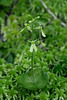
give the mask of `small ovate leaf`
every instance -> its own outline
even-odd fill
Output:
[[[37,52],[37,48],[35,44],[33,43],[32,43],[30,48],[30,52],[33,52],[33,49],[36,53]]]
[[[41,29],[42,35],[43,37],[47,37],[46,36],[44,33],[43,29]]]

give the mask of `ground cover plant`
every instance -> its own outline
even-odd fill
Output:
[[[67,0],[14,0],[1,0],[0,3],[0,11],[1,9],[0,16],[0,100],[67,100],[67,24],[66,26],[67,20]],[[42,73],[42,70],[38,69],[38,70],[33,70],[33,72],[34,74],[32,74],[32,66],[36,69],[39,67],[43,69],[43,71],[47,73],[48,74]],[[32,84],[31,83],[31,79],[36,81],[36,87]],[[48,77],[50,78],[46,78],[42,85],[42,78],[45,77],[50,76]],[[39,82],[41,82],[41,83],[39,87],[45,86],[43,88],[38,88]],[[20,80],[19,79],[20,75],[21,76],[24,75]],[[33,75],[36,77],[34,78],[29,78],[34,76],[31,75]],[[34,52],[34,58],[33,55],[33,50]],[[45,82],[47,82],[46,86],[45,83]],[[32,35],[33,32],[33,37]],[[32,57],[32,61],[31,59]],[[33,62],[34,60],[34,64]],[[47,80],[48,79],[48,83]]]

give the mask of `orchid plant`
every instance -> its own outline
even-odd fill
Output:
[[[43,38],[44,37],[45,39],[46,35],[44,34],[44,32],[41,26],[38,26],[38,27],[33,27],[33,22],[41,17],[40,16],[35,17],[34,19],[32,19],[32,20],[25,24],[25,28],[22,29],[21,30],[20,32],[23,32],[26,28],[28,30],[31,32],[31,35],[32,35],[32,41],[28,41],[31,42],[30,51],[32,53],[32,58],[31,58],[31,65],[33,69],[33,63],[34,63],[33,58],[34,57],[34,52],[37,52],[37,47],[35,43],[37,40],[34,39],[34,37],[33,37],[33,30],[41,30],[41,33]],[[32,24],[32,25],[31,25]],[[30,27],[31,26],[31,27]]]

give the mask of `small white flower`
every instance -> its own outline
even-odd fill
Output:
[[[37,48],[35,44],[33,43],[32,43],[30,48],[30,52],[33,52],[33,49],[36,53],[37,52]]]

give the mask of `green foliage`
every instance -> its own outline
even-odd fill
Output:
[[[14,1],[15,0],[8,0],[10,1],[6,0],[0,0],[0,16],[1,18],[5,18],[6,14],[8,17],[7,13],[10,12],[10,8],[12,4]]]
[[[7,24],[7,25],[4,24],[5,20],[4,19],[6,15],[6,13],[8,13],[11,6],[13,2],[13,0],[0,0],[0,10],[1,8],[0,16],[3,18],[0,18],[1,31],[0,29],[0,31],[3,36],[3,43],[0,39],[0,100],[66,100],[67,98],[67,25],[66,27],[62,27],[61,24],[62,23],[58,20],[53,19],[51,15],[48,14],[48,13],[42,5],[40,1],[38,0],[18,0],[18,2],[12,9],[12,13],[9,17],[8,15]],[[67,23],[67,0],[44,0],[44,1],[50,10],[61,20],[66,23]],[[44,70],[42,71],[45,72],[47,72],[49,76],[49,81],[47,85],[47,79],[44,79],[46,83],[45,84],[41,85],[40,82],[44,81],[42,76],[41,70],[36,70],[33,75],[35,76],[36,82],[36,86],[38,86],[38,90],[35,86],[35,90],[32,83],[31,82],[32,78],[29,77],[34,77],[32,76],[31,65],[31,55],[32,57],[30,50],[30,41],[32,41],[32,36],[31,38],[32,32],[32,21],[34,21],[33,23],[34,27],[33,36],[35,39],[36,40],[35,43],[37,47],[37,51],[35,45],[32,45],[32,49],[36,49],[34,50],[38,52],[34,52],[35,55],[34,60],[34,65],[36,69],[39,67],[40,67]],[[19,76],[21,76],[20,82],[21,84],[20,86],[18,82],[19,80]],[[38,17],[36,16],[40,16],[40,18],[36,20],[34,19]],[[45,75],[42,75],[46,78],[48,77],[43,73]],[[39,89],[39,87],[41,87],[44,86],[44,88]],[[24,81],[23,83],[22,79],[23,77]],[[30,83],[26,85],[26,82]],[[25,89],[23,85],[25,85],[26,88]],[[30,90],[27,89],[30,88]],[[28,72],[30,71],[31,73]],[[21,75],[23,74],[24,76]],[[32,89],[33,87],[33,91]]]
[[[8,0],[10,1],[6,0],[0,0],[0,5],[6,6],[10,6],[12,4],[13,0]]]
[[[40,68],[35,69],[31,70],[32,71],[21,75],[20,79],[19,80],[20,82],[18,83],[22,85],[20,86],[23,87],[27,89],[34,90],[40,89],[44,88],[47,84],[49,79],[48,74],[49,73],[45,72],[46,71]]]

